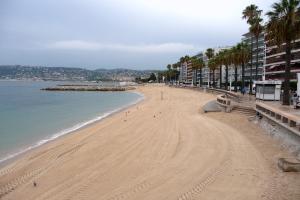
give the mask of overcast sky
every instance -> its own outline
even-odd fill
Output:
[[[92,69],[101,68],[163,69],[169,63],[175,63],[181,55],[192,55],[207,48],[232,45],[240,41],[241,35],[248,30],[247,24],[241,17],[241,12],[247,5],[254,3],[266,12],[275,0],[180,0],[0,0],[0,64],[10,64],[79,67]]]

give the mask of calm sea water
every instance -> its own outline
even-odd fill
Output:
[[[19,154],[70,132],[90,123],[101,119],[118,110],[136,102],[142,98],[140,94],[129,92],[58,92],[40,91],[41,88],[58,84],[58,82],[40,82],[18,81],[0,81],[0,163]]]

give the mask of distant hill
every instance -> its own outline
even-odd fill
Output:
[[[151,73],[155,73],[159,70],[141,70],[119,69],[101,69],[91,70],[80,68],[56,67],[46,67],[30,66],[10,65],[8,66],[0,65],[0,79],[21,79],[19,80],[28,79],[40,80],[73,81],[93,81],[97,80],[106,81],[112,80],[127,81],[131,81],[138,77],[149,77]]]

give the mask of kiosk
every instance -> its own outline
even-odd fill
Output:
[[[256,81],[256,99],[274,101],[280,101],[281,89],[282,82],[280,81]]]

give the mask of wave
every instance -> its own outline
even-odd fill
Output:
[[[36,148],[47,143],[67,134],[71,133],[75,131],[93,123],[101,120],[111,115],[121,111],[140,102],[140,101],[144,100],[144,95],[138,92],[135,91],[131,93],[139,94],[137,95],[141,96],[136,100],[128,104],[122,105],[122,106],[118,108],[105,113],[90,120],[83,122],[82,122],[71,127],[58,132],[54,134],[47,138],[43,139],[28,147],[14,153],[8,155],[3,158],[0,158],[0,163],[2,163],[22,154],[26,152]]]

